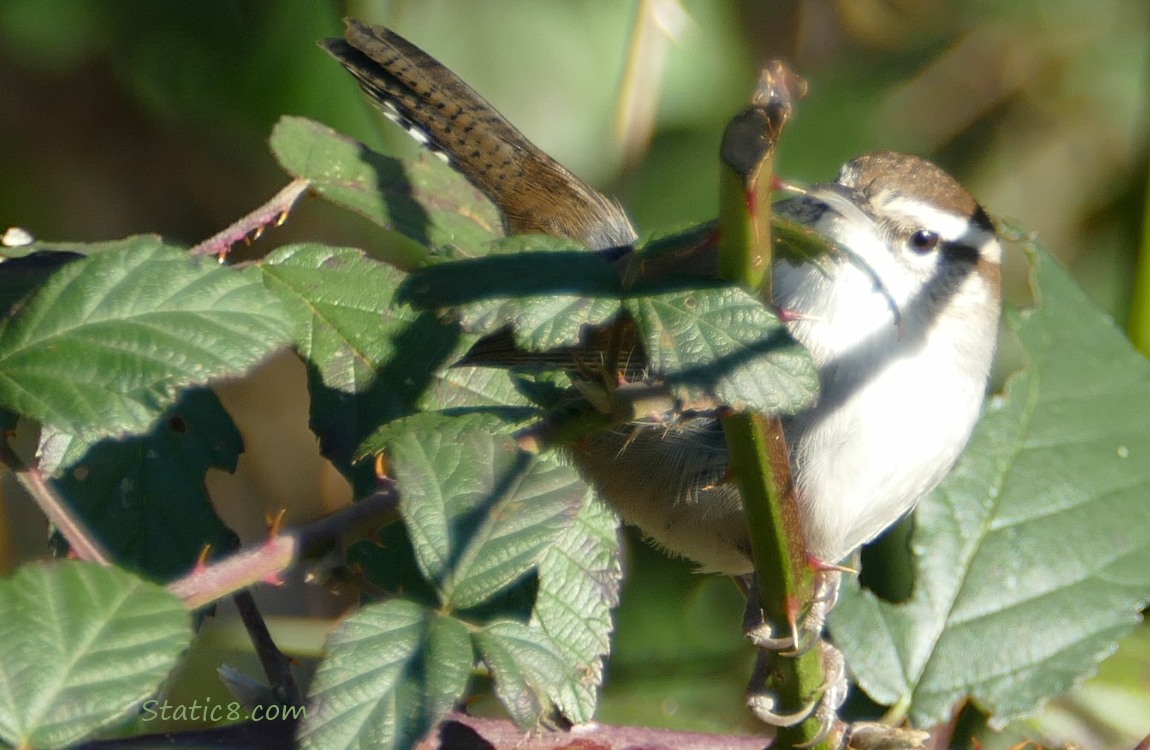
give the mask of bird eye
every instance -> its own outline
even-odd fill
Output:
[[[920,229],[913,233],[910,238],[910,246],[915,252],[922,253],[928,252],[936,248],[939,243],[940,238],[937,233],[924,229]]]

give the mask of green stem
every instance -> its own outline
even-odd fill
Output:
[[[749,528],[759,596],[765,619],[783,633],[812,597],[813,575],[805,557],[800,524],[791,482],[786,445],[779,419],[744,413],[722,419],[733,471],[741,494]],[[770,664],[769,686],[779,699],[782,714],[797,711],[818,697],[824,685],[825,676],[818,647],[796,658],[776,654]],[[813,739],[820,729],[819,720],[812,718],[797,726],[778,730],[775,748],[790,748]]]
[[[1130,313],[1128,321],[1128,331],[1131,341],[1143,354],[1150,356],[1150,169],[1147,169],[1147,184],[1145,189],[1142,219],[1142,228],[1135,281]]]
[[[722,419],[729,452],[731,472],[740,490],[748,526],[759,597],[765,619],[776,633],[788,632],[813,597],[813,573],[807,559],[798,508],[791,479],[789,454],[779,418],[752,413],[736,413]],[[736,116],[726,128],[721,153],[719,275],[761,295],[765,301],[770,299],[771,233],[771,183],[774,150],[778,135],[790,112],[786,70],[778,66],[765,71],[751,108]],[[795,712],[819,697],[826,681],[818,647],[797,658],[775,654],[768,664],[767,688],[777,697],[781,713]],[[779,729],[773,748],[792,748],[814,739],[820,728],[818,719],[812,717],[796,726]],[[815,747],[830,748],[826,740]]]
[[[756,291],[767,285],[762,294],[769,299],[769,274],[770,258],[769,227],[770,205],[762,205],[762,197],[747,189],[747,179],[724,163],[720,176],[720,228],[719,273],[722,278],[738,283],[748,290]],[[758,214],[766,210],[767,242],[763,242],[756,236],[758,229]],[[769,201],[769,188],[766,192]]]

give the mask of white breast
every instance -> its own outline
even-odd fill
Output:
[[[810,552],[824,561],[835,562],[885,529],[945,476],[961,452],[978,417],[995,340],[994,331],[972,331],[952,312],[964,305],[984,302],[978,278],[972,274],[937,315],[925,311],[921,300],[915,301],[910,290],[888,287],[885,294],[876,289],[873,276],[848,265],[836,269],[833,283],[825,273],[811,266],[793,267],[781,262],[774,272],[775,298],[780,307],[801,317],[788,324],[792,332],[811,352],[820,371],[820,396],[817,405],[785,422]],[[891,278],[881,267],[878,275]]]

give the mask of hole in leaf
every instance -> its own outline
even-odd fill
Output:
[[[914,577],[913,559],[910,548],[910,540],[914,525],[912,516],[901,521],[871,543],[863,547],[861,554],[860,584],[875,593],[879,598],[892,603],[901,603],[909,599],[913,591]]]

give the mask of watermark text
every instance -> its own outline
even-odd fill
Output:
[[[142,705],[142,721],[178,721],[218,723],[218,722],[249,721],[255,722],[285,720],[302,720],[306,715],[306,707],[301,706],[265,705],[258,705],[250,709],[235,701],[220,703],[213,701],[210,697],[201,702],[198,698],[189,703],[149,700]]]

